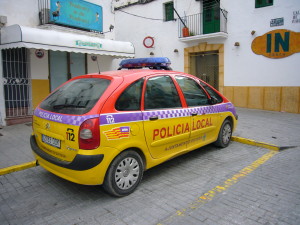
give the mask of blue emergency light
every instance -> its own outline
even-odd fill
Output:
[[[139,69],[145,67],[152,69],[163,70],[172,70],[170,66],[171,62],[167,57],[152,57],[148,58],[138,58],[122,60],[119,65],[120,65],[119,69],[117,70],[126,69]]]

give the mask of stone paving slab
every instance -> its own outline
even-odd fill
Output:
[[[98,186],[88,186],[78,185],[61,179],[39,167],[0,176],[0,218],[1,224],[156,224],[160,223],[181,209],[185,208],[192,202],[204,193],[221,183],[268,152],[268,150],[233,142],[227,149],[218,149],[211,145],[200,149],[172,160],[149,170],[145,174],[141,184],[135,192],[129,196],[122,198],[114,198],[108,195]],[[212,214],[210,220],[219,216]],[[193,218],[202,221],[205,218]],[[193,220],[185,216],[189,220]]]
[[[219,149],[211,145],[172,160],[149,170],[145,174],[141,184],[135,192],[129,196],[122,198],[113,198],[108,195],[98,186],[85,186],[72,183],[59,178],[40,167],[36,167],[13,173],[0,176],[0,224],[120,224],[256,224],[260,225],[279,224],[300,224],[300,146],[300,115],[287,113],[262,111],[238,108],[239,120],[238,127],[234,135],[282,146],[296,146],[279,152],[234,184],[201,205],[197,205],[194,210],[183,211],[200,197],[226,181],[271,151],[267,149],[245,145],[233,141],[227,149]],[[29,144],[29,137],[31,133],[31,127],[23,124],[0,129],[0,164],[0,169],[33,160]]]
[[[32,130],[31,123],[26,124],[22,124],[10,126],[3,127],[0,131],[1,136],[0,137],[0,169],[25,163],[29,162],[34,160],[30,146],[30,140],[29,140]]]
[[[281,112],[277,112],[260,110],[241,108],[236,108],[239,116],[238,125],[234,135],[240,137],[247,138],[280,146],[300,146],[300,114],[296,114]]]

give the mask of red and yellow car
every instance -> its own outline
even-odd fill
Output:
[[[120,64],[123,70],[104,72],[100,74],[91,74],[75,77],[62,85],[41,102],[34,112],[33,121],[33,133],[31,137],[31,146],[37,162],[45,169],[63,178],[76,183],[87,185],[102,185],[107,192],[115,196],[124,196],[133,192],[140,182],[144,171],[170,159],[211,143],[221,147],[227,147],[237,123],[237,116],[236,111],[232,103],[212,87],[196,77],[188,74],[169,70],[169,60],[164,58],[126,60]],[[138,69],[145,66],[151,69]]]

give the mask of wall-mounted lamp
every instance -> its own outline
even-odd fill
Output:
[[[110,32],[114,29],[114,26],[111,24],[109,28]]]
[[[251,31],[251,35],[253,35],[257,32],[254,30],[253,30]]]
[[[109,31],[103,32],[100,33],[104,34],[109,32],[113,32],[112,31],[114,28],[115,27],[111,24],[109,27]]]
[[[240,47],[240,43],[239,42],[235,42],[234,46],[238,47],[239,45]]]
[[[174,53],[178,53],[179,52],[178,49],[174,49]]]
[[[154,52],[150,52],[150,55],[153,56],[154,54]]]

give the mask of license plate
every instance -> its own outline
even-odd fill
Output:
[[[47,144],[60,149],[61,148],[61,144],[60,140],[59,140],[55,138],[50,137],[45,135],[42,135],[42,142],[46,143]]]

